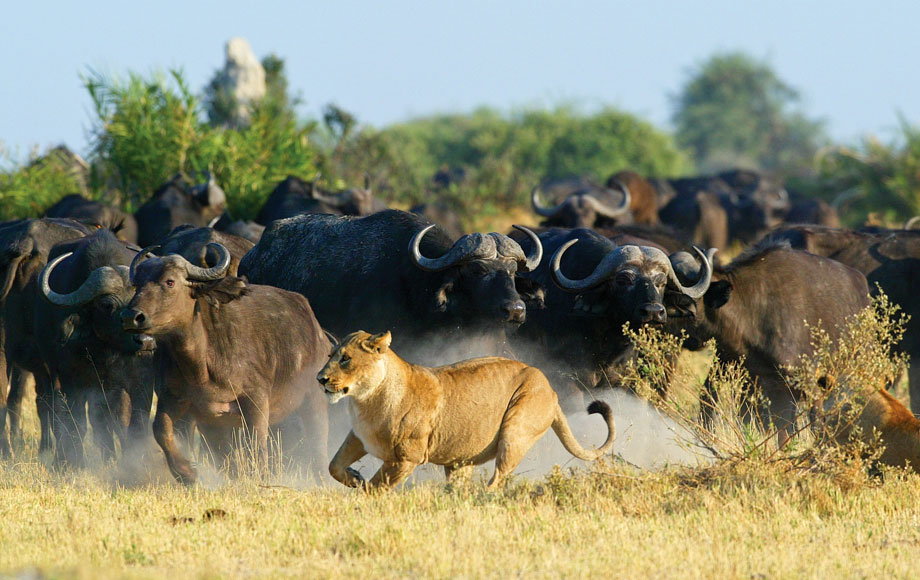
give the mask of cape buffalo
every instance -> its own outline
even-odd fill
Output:
[[[181,174],[176,174],[171,180],[160,187],[147,202],[140,207],[135,215],[138,225],[138,243],[144,247],[157,243],[177,226],[185,224],[196,226],[204,226],[223,214],[226,208],[226,195],[209,174],[208,182],[191,187]]]
[[[373,196],[368,180],[365,180],[365,188],[353,188],[334,194],[320,189],[318,185],[319,175],[310,183],[294,176],[289,176],[274,189],[260,211],[256,219],[257,223],[267,226],[273,221],[310,213],[325,213],[337,215],[350,215],[363,216],[387,209],[385,204]]]
[[[837,228],[841,226],[837,211],[832,205],[820,199],[805,199],[794,202],[791,206],[788,213],[785,218],[786,223],[793,224],[814,224]]]
[[[463,235],[465,231],[463,227],[459,216],[456,211],[447,204],[442,202],[435,201],[416,205],[410,208],[410,212],[420,215],[426,219],[431,223],[437,224],[447,235],[453,239],[457,239]]]
[[[689,287],[681,286],[666,254],[658,248],[630,245],[618,246],[591,229],[551,229],[539,235],[547,257],[533,272],[523,274],[545,290],[545,308],[532,313],[515,338],[522,354],[530,353],[536,364],[556,366],[563,362],[563,373],[574,373],[578,381],[588,386],[594,386],[615,375],[615,367],[632,355],[632,346],[621,330],[628,321],[634,328],[646,324],[664,324],[666,320],[665,289],[687,294],[691,300],[703,295],[710,283],[707,275]],[[709,273],[710,258],[703,256]],[[562,377],[555,376],[558,389]],[[523,242],[522,247],[526,250],[529,243]]]
[[[769,404],[766,418],[774,420],[784,442],[795,418],[798,393],[792,392],[784,379],[782,367],[798,364],[801,355],[812,352],[811,328],[822,328],[835,340],[847,319],[869,305],[869,292],[865,277],[859,272],[836,261],[789,248],[784,244],[755,249],[739,257],[725,267],[714,270],[709,288],[701,298],[677,297],[669,312],[671,316],[681,318],[690,336],[689,346],[697,346],[714,337],[719,358],[723,361],[737,361],[742,359],[751,376],[757,379]],[[676,270],[683,279],[692,280],[699,276],[700,264],[692,255],[681,252],[672,257]],[[707,385],[701,407],[706,418],[713,405],[705,403],[714,395]]]
[[[193,484],[198,474],[180,451],[174,437],[174,424],[186,414],[191,414],[208,443],[222,455],[230,454],[229,437],[231,429],[244,427],[249,436],[256,461],[262,468],[268,463],[268,428],[297,411],[311,432],[308,441],[314,448],[314,467],[325,465],[329,418],[322,391],[315,378],[332,349],[307,300],[298,294],[267,286],[247,284],[243,279],[227,275],[231,261],[230,251],[216,243],[210,247],[219,255],[218,264],[210,268],[197,267],[178,254],[141,261],[152,249],[144,249],[132,262],[130,276],[137,292],[121,314],[124,330],[153,337],[167,362],[163,367],[164,384],[157,406],[153,429],[155,438],[163,450],[172,473],[181,483]]]
[[[154,253],[163,256],[174,254],[182,256],[195,265],[209,267],[217,264],[218,256],[212,244],[219,244],[224,247],[230,252],[231,260],[228,275],[237,277],[240,260],[255,244],[244,238],[205,227],[180,226],[172,231],[158,246]]]
[[[900,347],[902,351],[909,354],[912,362],[908,374],[910,386],[910,400],[912,413],[920,415],[920,339],[920,305],[917,298],[917,290],[920,286],[920,231],[902,230],[885,230],[876,232],[856,231],[818,226],[785,226],[770,234],[762,243],[767,244],[786,242],[793,247],[836,260],[863,273],[868,280],[870,290],[874,293],[879,288],[910,317]]]
[[[24,370],[34,374],[37,399],[37,408],[41,426],[40,451],[51,450],[51,379],[46,370],[35,334],[34,314],[38,295],[36,281],[38,274],[45,265],[51,248],[57,244],[89,235],[92,231],[82,224],[68,219],[43,218],[20,220],[0,225],[0,270],[2,278],[0,289],[0,317],[3,327],[1,349],[5,355],[0,360],[0,391],[5,399],[10,385],[19,390],[10,392],[8,401],[0,400],[0,417],[0,453],[10,454],[10,440],[5,431],[6,411],[10,410],[10,435],[18,437],[19,429],[18,419],[21,415],[22,389],[26,377],[20,371]],[[8,384],[8,372],[14,379]]]
[[[632,171],[621,171],[610,176],[605,184],[608,189],[614,189],[629,193],[630,201],[629,207],[633,223],[652,227],[658,223],[658,195],[654,186],[640,175]]]
[[[551,227],[598,227],[611,226],[619,222],[631,222],[630,212],[631,198],[630,190],[622,182],[618,182],[616,188],[604,187],[583,178],[571,178],[536,185],[531,194],[531,201],[535,212],[544,218],[540,225]],[[541,200],[541,193],[548,194],[555,200],[554,205],[545,206]]]
[[[477,347],[489,352],[498,347],[493,341],[503,342],[505,327],[518,325],[526,319],[526,308],[517,284],[522,284],[518,274],[534,268],[542,256],[539,240],[527,255],[516,242],[501,234],[469,234],[454,242],[437,227],[418,215],[396,210],[389,210],[361,218],[312,214],[274,222],[240,264],[240,273],[253,281],[299,292],[308,298],[323,326],[341,337],[360,327],[375,332],[392,330],[405,351],[418,355],[417,348],[435,348],[430,339],[444,340],[470,331],[480,334],[484,339]]]
[[[118,238],[129,242],[136,243],[138,234],[137,225],[134,216],[124,212],[117,208],[106,205],[99,202],[87,199],[77,194],[72,194],[64,197],[45,212],[45,217],[60,218],[69,218],[84,224],[91,228],[106,229],[115,233]]]
[[[82,440],[86,429],[86,406],[88,402],[95,440],[105,459],[114,457],[115,449],[113,435],[117,435],[126,449],[147,435],[155,381],[154,344],[152,338],[128,334],[123,331],[119,312],[134,294],[128,275],[128,265],[136,254],[105,229],[91,236],[57,245],[51,251],[48,263],[39,276],[38,284],[44,300],[36,305],[35,334],[54,385],[54,429],[57,460],[83,466]]]

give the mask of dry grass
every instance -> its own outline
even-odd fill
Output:
[[[487,577],[838,578],[911,578],[920,556],[920,476],[888,468],[873,476],[863,455],[848,453],[803,454],[807,437],[787,451],[755,452],[771,435],[769,428],[740,423],[730,395],[724,404],[721,432],[709,441],[724,460],[644,471],[619,460],[583,469],[555,468],[547,475],[516,476],[502,492],[486,492],[479,472],[471,482],[418,481],[385,495],[370,495],[336,486],[322,487],[300,484],[295,476],[230,481],[205,468],[202,486],[187,491],[172,482],[155,447],[132,465],[100,465],[86,472],[54,472],[35,452],[35,419],[30,414],[26,443],[15,462],[0,464],[0,572],[56,577],[207,578],[348,577]],[[695,414],[698,387],[710,368],[711,353],[682,355],[676,384],[662,410],[676,426],[700,436],[692,421],[681,422],[681,414]],[[632,435],[619,409],[617,450],[626,452]],[[715,369],[727,389],[743,378],[723,367]],[[646,382],[658,371],[645,359]],[[579,439],[595,441],[600,437],[580,433]]]

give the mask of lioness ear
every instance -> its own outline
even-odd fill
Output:
[[[362,343],[362,347],[370,352],[380,354],[384,353],[390,346],[392,338],[390,331],[385,331],[385,332],[373,335],[368,338]]]

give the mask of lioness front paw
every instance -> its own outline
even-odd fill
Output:
[[[347,484],[352,487],[362,487],[366,483],[364,478],[359,471],[353,468],[346,468],[346,473],[348,476],[348,480]]]

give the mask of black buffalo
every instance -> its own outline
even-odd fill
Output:
[[[793,224],[813,224],[837,228],[841,226],[838,213],[832,205],[821,199],[802,199],[793,202],[785,219],[786,223]]]
[[[374,196],[366,179],[364,188],[352,188],[336,193],[329,193],[318,186],[319,175],[311,183],[294,176],[289,176],[272,191],[256,218],[257,223],[267,226],[273,221],[303,214],[318,213],[364,216],[386,209],[386,205]]]
[[[903,230],[855,231],[825,227],[801,225],[783,227],[770,234],[762,243],[767,244],[785,242],[796,248],[833,259],[854,268],[864,274],[873,293],[879,288],[910,317],[900,347],[905,352],[909,354],[912,362],[909,373],[911,411],[920,416],[920,335],[920,303],[917,298],[920,285],[920,231]]]
[[[578,383],[591,387],[596,386],[608,379],[615,381],[616,367],[632,355],[632,346],[621,330],[627,321],[634,328],[647,324],[663,325],[667,320],[665,299],[666,291],[686,294],[692,298],[702,296],[710,281],[706,275],[689,287],[680,285],[667,254],[658,248],[632,245],[618,246],[593,230],[579,229],[552,229],[539,234],[546,256],[537,269],[525,275],[536,285],[545,289],[545,308],[531,313],[515,339],[517,351],[532,358],[534,363],[549,368],[561,368],[562,374],[574,374]],[[563,391],[567,389],[557,372],[553,384]],[[522,242],[522,247],[527,251],[529,242]]]
[[[543,218],[541,225],[549,227],[604,227],[631,221],[630,206],[632,202],[630,191],[625,184],[612,177],[615,187],[601,186],[585,178],[572,178],[539,184],[532,189],[531,200],[534,211]],[[542,195],[554,200],[551,205],[545,205],[541,199]]]
[[[182,483],[193,484],[198,474],[176,445],[174,425],[190,414],[209,445],[220,456],[226,457],[231,451],[231,435],[234,428],[244,428],[252,443],[252,451],[259,467],[267,463],[269,427],[283,421],[287,416],[298,412],[309,431],[307,436],[317,471],[325,467],[328,432],[328,407],[316,378],[332,349],[307,300],[299,294],[267,286],[247,284],[243,279],[227,275],[231,261],[230,251],[218,244],[212,245],[219,262],[210,269],[196,266],[178,254],[141,261],[150,249],[140,252],[131,265],[130,277],[137,290],[128,307],[121,312],[123,329],[141,336],[152,336],[167,363],[163,365],[163,384],[152,429],[174,476]]]
[[[10,436],[18,436],[25,376],[22,371],[34,373],[37,399],[37,406],[41,427],[40,451],[51,450],[51,401],[52,385],[35,334],[35,313],[37,297],[37,276],[46,264],[50,249],[59,243],[84,237],[92,231],[81,223],[65,219],[43,218],[22,220],[0,224],[0,270],[2,278],[0,289],[0,318],[2,322],[2,353],[0,375],[0,453],[9,454],[11,450],[4,423],[9,408]]]
[[[866,279],[861,273],[834,260],[789,248],[786,244],[761,246],[741,256],[725,267],[714,269],[711,286],[700,299],[677,297],[670,312],[672,318],[679,318],[690,335],[689,346],[695,347],[712,338],[716,341],[717,353],[721,361],[737,361],[742,359],[751,376],[757,380],[769,404],[765,416],[781,428],[781,442],[792,427],[799,393],[792,391],[784,377],[782,368],[799,363],[801,355],[813,352],[811,328],[823,328],[835,341],[848,318],[869,305],[869,293]],[[681,253],[673,257],[675,268],[684,280],[693,280],[699,276],[700,264],[692,255]],[[711,413],[713,392],[707,387],[701,407],[705,418]]]
[[[86,430],[87,403],[95,440],[105,459],[114,457],[115,449],[114,435],[120,439],[123,449],[129,449],[147,435],[155,381],[154,344],[152,338],[123,333],[120,312],[134,294],[129,278],[129,265],[136,253],[104,229],[91,236],[57,245],[50,252],[49,261],[39,276],[38,285],[44,300],[37,303],[35,317],[35,335],[54,386],[54,431],[57,460],[80,466],[84,461],[82,440]]]
[[[231,256],[231,262],[227,273],[231,276],[237,276],[240,261],[247,252],[253,248],[254,243],[247,239],[207,227],[180,226],[171,232],[154,250],[157,255],[165,256],[171,254],[181,255],[195,266],[210,267],[217,264],[218,256],[214,249],[214,244],[219,244],[228,250]]]
[[[413,206],[409,211],[423,217],[431,223],[437,224],[449,237],[456,239],[462,236],[465,231],[462,225],[461,220],[457,212],[444,202],[434,201]]]
[[[176,227],[185,224],[196,226],[205,226],[225,212],[227,200],[225,194],[210,175],[206,183],[192,186],[179,174],[160,187],[147,202],[140,207],[135,215],[138,226],[138,243],[144,247],[157,243]]]
[[[341,337],[360,327],[375,332],[390,330],[403,345],[397,348],[417,354],[420,347],[433,346],[425,341],[426,337],[448,340],[459,332],[479,332],[491,339],[503,341],[505,327],[519,325],[527,316],[519,274],[534,268],[542,256],[539,243],[526,255],[515,241],[501,234],[471,234],[454,241],[420,216],[394,209],[359,218],[309,214],[273,223],[240,264],[240,273],[255,282],[269,284],[305,294],[323,326]],[[486,352],[493,348],[482,342]]]
[[[114,207],[106,205],[97,201],[87,199],[77,194],[72,194],[64,197],[45,212],[45,217],[58,218],[69,218],[84,224],[91,228],[106,229],[115,233],[118,238],[136,244],[138,235],[137,224],[133,216]]]

